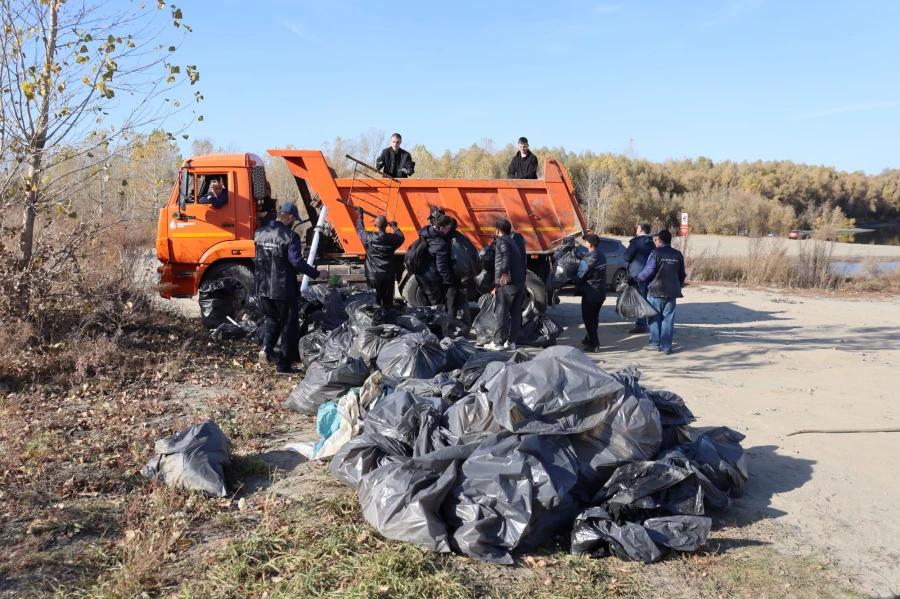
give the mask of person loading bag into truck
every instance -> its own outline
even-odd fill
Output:
[[[376,292],[377,303],[386,311],[393,308],[395,281],[396,276],[394,258],[396,251],[404,242],[404,235],[395,222],[388,223],[387,218],[382,215],[377,216],[374,221],[376,231],[371,233],[366,231],[363,222],[363,211],[362,207],[357,207],[356,231],[366,251],[365,262],[365,271],[367,282]],[[389,223],[394,233],[385,232]]]

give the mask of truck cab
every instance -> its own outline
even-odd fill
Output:
[[[247,290],[252,289],[253,277],[254,235],[257,225],[258,198],[263,198],[265,175],[262,158],[253,154],[213,154],[184,160],[168,203],[160,210],[156,245],[161,286],[160,292],[163,297],[191,297],[197,294],[202,282],[211,278],[232,277],[241,282]],[[227,194],[227,203],[219,208],[199,201],[209,190],[214,181],[221,183]]]

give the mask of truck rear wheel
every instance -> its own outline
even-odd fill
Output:
[[[525,291],[525,297],[523,301],[523,313],[531,309],[535,310],[539,313],[545,313],[548,303],[548,294],[544,283],[536,274],[529,270],[526,272]]]
[[[254,275],[251,268],[239,262],[220,262],[212,265],[206,272],[203,277],[203,282],[218,279],[231,278],[240,282],[243,288],[232,300],[233,312],[235,320],[240,321],[247,309],[247,302],[248,296],[254,291]]]
[[[419,286],[415,276],[409,274],[402,285],[402,289],[401,293],[403,298],[410,306],[417,307],[421,307],[427,304],[426,299]]]

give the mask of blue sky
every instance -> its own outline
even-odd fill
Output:
[[[624,151],[632,139],[634,155],[652,160],[704,156],[717,160],[786,159],[872,173],[900,166],[900,1],[666,0],[588,2],[506,1],[459,2],[260,0],[252,3],[220,0],[206,13],[197,4],[185,6],[185,21],[194,28],[180,51],[183,62],[199,65],[205,122],[193,124],[189,134],[255,153],[289,144],[312,149],[337,136],[352,137],[372,127],[403,134],[405,147],[421,143],[436,153],[459,149],[488,137],[501,146],[525,134],[534,146],[564,146],[567,150]]]

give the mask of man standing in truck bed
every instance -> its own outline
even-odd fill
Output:
[[[363,211],[362,207],[356,207],[357,213],[356,231],[366,251],[365,264],[365,273],[368,284],[375,290],[377,302],[386,311],[393,308],[396,275],[395,264],[395,251],[404,243],[404,236],[395,221],[388,223],[387,218],[382,215],[376,216],[374,223],[377,231],[370,233],[365,230],[363,219]],[[394,233],[385,232],[389,223]]]
[[[518,146],[519,150],[513,158],[508,169],[508,179],[537,179],[537,171],[538,165],[537,158],[534,154],[530,152],[527,138],[521,136],[518,141]]]
[[[262,328],[262,346],[257,357],[262,365],[272,362],[275,344],[280,336],[281,349],[277,362],[276,373],[288,375],[296,373],[291,363],[299,338],[299,309],[298,305],[299,287],[297,280],[298,273],[307,275],[311,278],[327,278],[327,272],[321,272],[306,263],[303,259],[300,240],[291,230],[291,225],[300,218],[298,208],[293,203],[284,203],[275,220],[255,233],[255,289],[265,316]]]
[[[391,138],[391,147],[384,149],[381,154],[376,160],[376,169],[384,172],[384,174],[395,178],[405,178],[410,177],[414,173],[415,163],[412,161],[410,153],[399,147],[402,142],[402,138],[399,133],[394,133]]]

